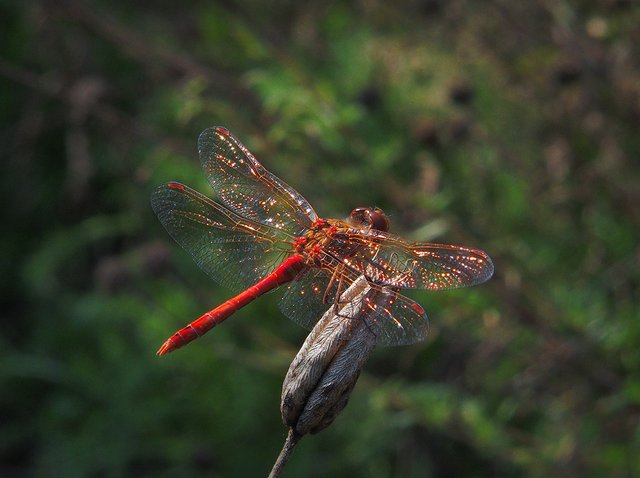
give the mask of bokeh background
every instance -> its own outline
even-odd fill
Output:
[[[228,297],[230,293],[211,281],[166,234],[149,207],[149,192],[160,183],[175,179],[212,195],[197,159],[196,137],[207,126],[226,125],[270,169],[305,195],[322,217],[343,217],[355,206],[378,205],[390,215],[393,231],[413,240],[446,242],[480,248],[492,255],[497,271],[489,283],[466,291],[409,293],[429,311],[432,332],[426,343],[374,352],[346,409],[329,429],[302,440],[285,472],[285,477],[632,476],[640,475],[640,315],[637,308],[640,279],[640,7],[633,0],[493,0],[309,1],[22,1],[1,0],[0,5],[1,302],[0,343],[0,475],[4,477],[233,477],[266,476],[287,434],[278,414],[281,381],[306,332],[281,316],[275,294],[264,297],[188,348],[161,359],[153,353],[170,333]]]

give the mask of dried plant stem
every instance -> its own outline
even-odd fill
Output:
[[[297,443],[302,436],[296,433],[294,429],[290,428],[286,439],[282,449],[268,477],[269,478],[278,478],[281,474],[293,451]]]

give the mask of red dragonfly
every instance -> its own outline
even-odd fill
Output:
[[[388,233],[389,221],[379,208],[355,208],[346,220],[319,218],[309,203],[295,190],[263,167],[240,141],[225,128],[216,127],[203,131],[198,140],[199,157],[207,178],[217,195],[215,201],[180,183],[170,182],[154,190],[151,200],[152,207],[169,234],[192,255],[197,264],[217,282],[236,290],[238,294],[178,331],[162,345],[156,354],[164,355],[191,342],[261,295],[283,284],[288,284],[280,304],[281,312],[306,328],[311,328],[328,308],[336,304],[344,291],[360,277],[364,276],[374,294],[369,294],[364,302],[368,310],[362,315],[376,322],[377,342],[384,345],[410,344],[424,339],[428,332],[428,319],[421,305],[396,292],[400,289],[442,290],[474,285],[487,281],[493,273],[493,265],[488,255],[479,250],[451,245],[409,242]]]

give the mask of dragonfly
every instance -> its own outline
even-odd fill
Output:
[[[475,285],[487,281],[493,275],[493,265],[489,256],[481,250],[453,245],[408,241],[389,233],[390,221],[382,210],[375,207],[357,207],[345,220],[320,218],[310,204],[300,193],[263,167],[242,143],[224,127],[211,127],[200,134],[198,141],[198,153],[203,170],[216,195],[214,200],[181,183],[172,181],[157,188],[151,195],[151,205],[165,229],[193,258],[208,275],[220,284],[234,290],[237,294],[176,332],[166,340],[156,354],[163,355],[182,347],[199,337],[260,296],[281,286],[285,289],[279,308],[283,314],[309,330],[331,306],[344,310],[343,293],[356,281],[366,279],[369,292],[361,302],[362,315],[375,326],[377,344],[391,346],[411,344],[425,339],[429,329],[428,317],[422,306],[399,292],[404,289],[445,290]]]

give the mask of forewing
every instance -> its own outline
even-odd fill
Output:
[[[152,193],[151,200],[152,208],[167,231],[185,250],[191,254],[197,264],[217,282],[234,290],[241,290],[254,283],[269,273],[291,252],[290,237],[283,232],[242,217],[203,195],[188,187],[178,183],[169,183],[158,188]]]
[[[488,255],[480,250],[452,245],[429,243],[408,243],[395,236],[378,231],[373,230],[365,232],[356,232],[349,235],[349,243],[353,246],[351,255],[343,258],[343,262],[355,271],[365,275],[372,282],[397,288],[412,289],[441,290],[458,288],[480,284],[489,279],[493,273],[493,264]],[[338,250],[329,250],[330,254],[341,254]]]
[[[300,235],[305,228],[309,227],[317,217],[311,205],[295,190],[263,167],[240,141],[222,126],[206,129],[199,137],[198,146],[200,160],[209,181],[217,195],[217,199],[235,213],[259,223],[286,231],[294,235]]]

